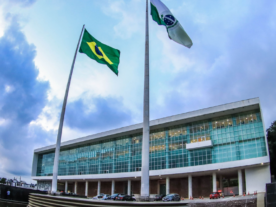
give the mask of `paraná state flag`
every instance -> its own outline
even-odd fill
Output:
[[[81,53],[85,53],[89,58],[93,59],[99,63],[107,65],[117,76],[118,74],[118,67],[120,60],[120,51],[104,44],[102,43],[96,39],[85,29],[82,39],[81,45],[79,51]]]
[[[173,15],[167,7],[159,0],[151,0],[151,14],[154,21],[159,25],[164,25],[167,29],[168,34],[169,38],[180,44],[185,46],[189,48],[193,45],[192,41],[183,28],[176,18]]]

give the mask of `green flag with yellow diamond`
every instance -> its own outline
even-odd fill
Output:
[[[117,76],[118,74],[118,67],[120,60],[120,51],[111,47],[108,46],[102,43],[96,39],[85,29],[79,51],[81,53],[85,53],[89,58],[93,59],[99,63],[107,65]]]

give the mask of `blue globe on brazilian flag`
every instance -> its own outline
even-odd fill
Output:
[[[99,63],[107,65],[117,76],[118,74],[118,67],[120,60],[120,51],[104,44],[99,41],[95,38],[85,29],[79,51],[81,53],[85,53],[89,58],[93,59]]]

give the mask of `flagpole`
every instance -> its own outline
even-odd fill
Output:
[[[145,63],[144,84],[144,98],[143,119],[143,130],[142,151],[142,157],[141,188],[141,199],[144,200],[148,200],[149,198],[149,134],[150,130],[149,121],[149,36],[148,15],[148,0],[146,0],[146,14],[145,35]]]
[[[56,145],[54,163],[53,170],[52,189],[52,193],[55,193],[57,190],[57,179],[58,173],[59,157],[61,140],[63,125],[66,107],[69,90],[72,76],[76,58],[77,56],[79,46],[82,36],[85,26],[84,24],[80,35],[80,36],[75,53],[71,68],[70,74],[69,76],[66,90],[63,103],[62,110],[60,117],[60,120],[58,132]]]

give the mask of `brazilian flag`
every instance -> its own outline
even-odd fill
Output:
[[[99,41],[96,39],[85,29],[79,51],[80,53],[84,53],[89,57],[102,64],[106,64],[117,76],[118,74],[118,67],[120,60],[120,51],[104,44]]]

